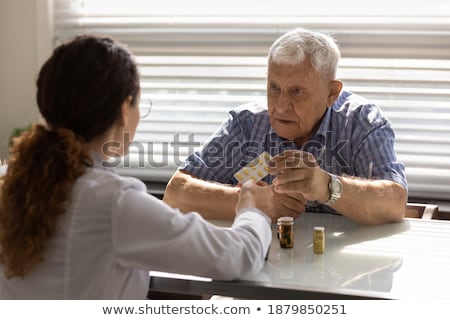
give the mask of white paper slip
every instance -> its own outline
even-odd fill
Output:
[[[270,154],[266,150],[248,164],[235,173],[234,176],[238,182],[242,184],[251,179],[258,181],[265,177],[269,172],[269,166]]]

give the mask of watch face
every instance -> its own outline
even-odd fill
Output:
[[[341,182],[337,176],[333,174],[329,174],[330,176],[330,181],[328,185],[330,193],[330,197],[324,204],[328,206],[332,205],[333,203],[341,197],[341,192],[342,194],[343,187]]]
[[[340,181],[337,177],[334,177],[332,180],[331,189],[332,187],[332,193],[340,194],[342,191],[342,185]]]

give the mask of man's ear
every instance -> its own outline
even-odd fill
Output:
[[[330,106],[333,104],[338,97],[342,88],[343,84],[342,81],[338,80],[332,80],[330,81],[329,94],[327,98],[327,105]]]
[[[130,96],[122,103],[121,108],[121,110],[119,120],[119,125],[123,127],[125,127],[128,125],[130,108],[132,97]]]

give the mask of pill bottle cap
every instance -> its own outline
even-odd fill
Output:
[[[284,216],[286,217],[281,217],[277,219],[277,223],[280,224],[289,224],[294,222],[294,218],[289,216]]]

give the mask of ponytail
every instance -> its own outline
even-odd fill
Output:
[[[46,243],[54,234],[57,224],[57,216],[64,213],[70,201],[70,194],[75,180],[84,173],[87,167],[92,165],[90,150],[86,144],[70,130],[61,128],[50,130],[41,124],[33,127],[22,135],[19,141],[12,149],[12,157],[8,161],[8,168],[6,173],[0,181],[0,261],[4,266],[5,277],[24,277],[33,267],[44,259]]]

